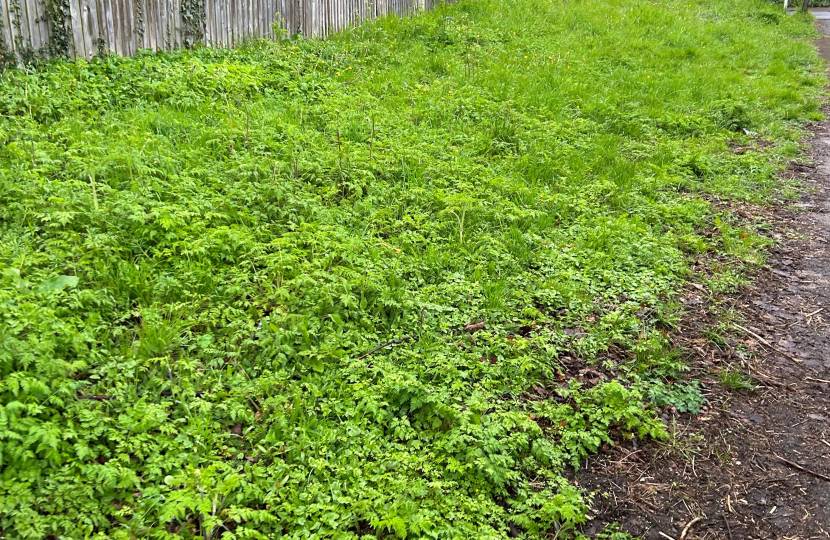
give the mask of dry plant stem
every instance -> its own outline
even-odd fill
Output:
[[[466,333],[468,332],[472,334],[479,330],[484,329],[485,325],[485,321],[482,320],[476,323],[473,323],[466,325],[462,328],[462,332]]]
[[[686,537],[691,527],[696,523],[704,518],[704,516],[698,516],[688,522],[682,531],[680,536],[680,540],[684,540]]]
[[[245,139],[246,149],[250,148],[249,147],[250,125],[250,117],[248,105],[246,103],[246,130]]]
[[[418,340],[418,336],[413,335],[407,336],[397,340],[392,340],[378,346],[366,353],[357,358],[359,359],[363,359],[380,350],[388,346],[399,344],[411,340]]]
[[[728,535],[730,540],[733,540],[733,538],[730,525],[726,516],[726,514],[723,514],[722,517],[727,529]]]
[[[343,174],[342,161],[342,154],[343,156],[340,128],[338,124],[337,132],[338,154],[338,163],[340,174],[342,179]]]
[[[784,463],[803,472],[810,474],[816,477],[830,482],[830,477],[803,467],[793,462],[775,454],[773,454],[775,457]]]
[[[89,180],[91,185],[93,198],[94,208],[96,212],[99,210],[99,207],[97,195],[97,186],[93,175],[89,175]]]
[[[760,336],[754,332],[736,323],[732,323],[736,328],[745,332],[755,338],[761,343],[770,349],[799,364],[803,362],[786,352],[776,347]]]

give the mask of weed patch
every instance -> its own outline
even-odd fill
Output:
[[[664,341],[692,255],[709,251],[724,258],[725,272],[760,263],[764,237],[735,223],[712,199],[764,202],[783,189],[774,173],[794,154],[802,123],[819,117],[817,97],[824,80],[806,18],[778,16],[778,8],[755,0],[582,1],[480,0],[463,2],[408,19],[384,18],[322,40],[253,42],[237,50],[207,49],[50,63],[0,74],[0,530],[14,538],[444,538],[567,537],[585,518],[588,503],[565,480],[561,471],[620,438],[667,437],[655,407],[694,411],[701,401],[696,387],[675,384],[684,362]],[[597,368],[575,383],[563,374],[565,356]],[[726,273],[725,287],[739,278]]]

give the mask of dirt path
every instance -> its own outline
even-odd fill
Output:
[[[774,209],[734,208],[747,217],[760,214],[773,225],[778,243],[769,257],[770,268],[760,272],[753,286],[732,297],[715,297],[691,287],[684,298],[689,314],[676,335],[676,345],[694,353],[694,370],[705,381],[710,407],[698,416],[676,416],[676,434],[666,446],[619,448],[593,462],[576,476],[578,484],[595,494],[593,508],[596,518],[583,529],[590,536],[608,522],[620,522],[622,529],[646,539],[673,540],[700,538],[736,540],[748,538],[802,539],[830,537],[830,119],[815,127],[810,150],[814,165],[792,167],[788,173],[814,189],[796,205]],[[751,375],[757,387],[752,391],[726,388],[722,371],[742,371]],[[702,336],[730,313],[738,315],[722,334],[720,346]],[[822,55],[830,61],[830,36],[817,41]],[[818,27],[830,35],[830,20]],[[704,260],[699,271],[706,271]]]

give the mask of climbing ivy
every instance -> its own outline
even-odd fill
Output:
[[[70,52],[71,38],[71,34],[67,23],[70,13],[69,4],[69,0],[50,0],[46,6],[46,16],[50,29],[50,38],[48,43],[45,48],[45,52],[52,57],[59,56],[68,57]]]
[[[185,48],[192,48],[204,39],[204,31],[206,18],[206,14],[204,0],[183,0],[181,6],[181,14],[183,25],[183,44]]]
[[[15,56],[8,48],[6,44],[5,39],[3,36],[5,27],[3,20],[4,20],[2,8],[0,6],[0,70],[4,70],[8,67],[14,65]]]
[[[136,1],[135,22],[136,20],[135,32],[138,37],[139,45],[143,42],[144,32],[144,25],[143,6],[141,1]]]
[[[30,38],[24,41],[21,24],[21,8],[19,0],[11,0],[10,5],[10,13],[13,15],[12,20],[15,34],[14,39],[14,44],[19,60],[24,63],[30,63],[37,59],[37,52],[32,46]]]

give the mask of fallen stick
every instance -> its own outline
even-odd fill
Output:
[[[698,516],[688,522],[682,531],[680,536],[680,540],[684,540],[687,534],[692,526],[699,521],[705,517],[703,516]]]
[[[776,458],[785,463],[799,470],[812,475],[816,477],[824,480],[830,482],[830,477],[813,471],[805,468],[793,462],[775,454],[773,454]]]
[[[824,308],[820,308],[820,309],[814,311],[806,315],[804,315],[804,318],[809,318],[819,313],[824,310]]]
[[[727,518],[725,512],[722,516],[727,528],[728,535],[730,540],[734,540],[733,539],[730,526]]]
[[[397,340],[392,340],[378,346],[366,353],[357,358],[359,359],[363,359],[380,350],[388,346],[403,343],[403,342],[415,339],[417,340],[417,336],[411,335],[413,336],[407,336]]]
[[[471,323],[463,326],[462,331],[464,333],[470,333],[472,334],[476,332],[485,328],[485,321],[482,320],[476,323]]]
[[[738,329],[743,331],[755,338],[764,345],[773,351],[778,353],[799,364],[803,362],[788,353],[784,351],[779,349],[760,336],[754,332],[738,324],[733,322],[732,324]]]
[[[658,534],[669,540],[675,540],[674,538],[662,532],[658,531]]]
[[[823,383],[830,384],[830,380],[819,379],[810,377],[805,377],[806,380],[809,380]]]

